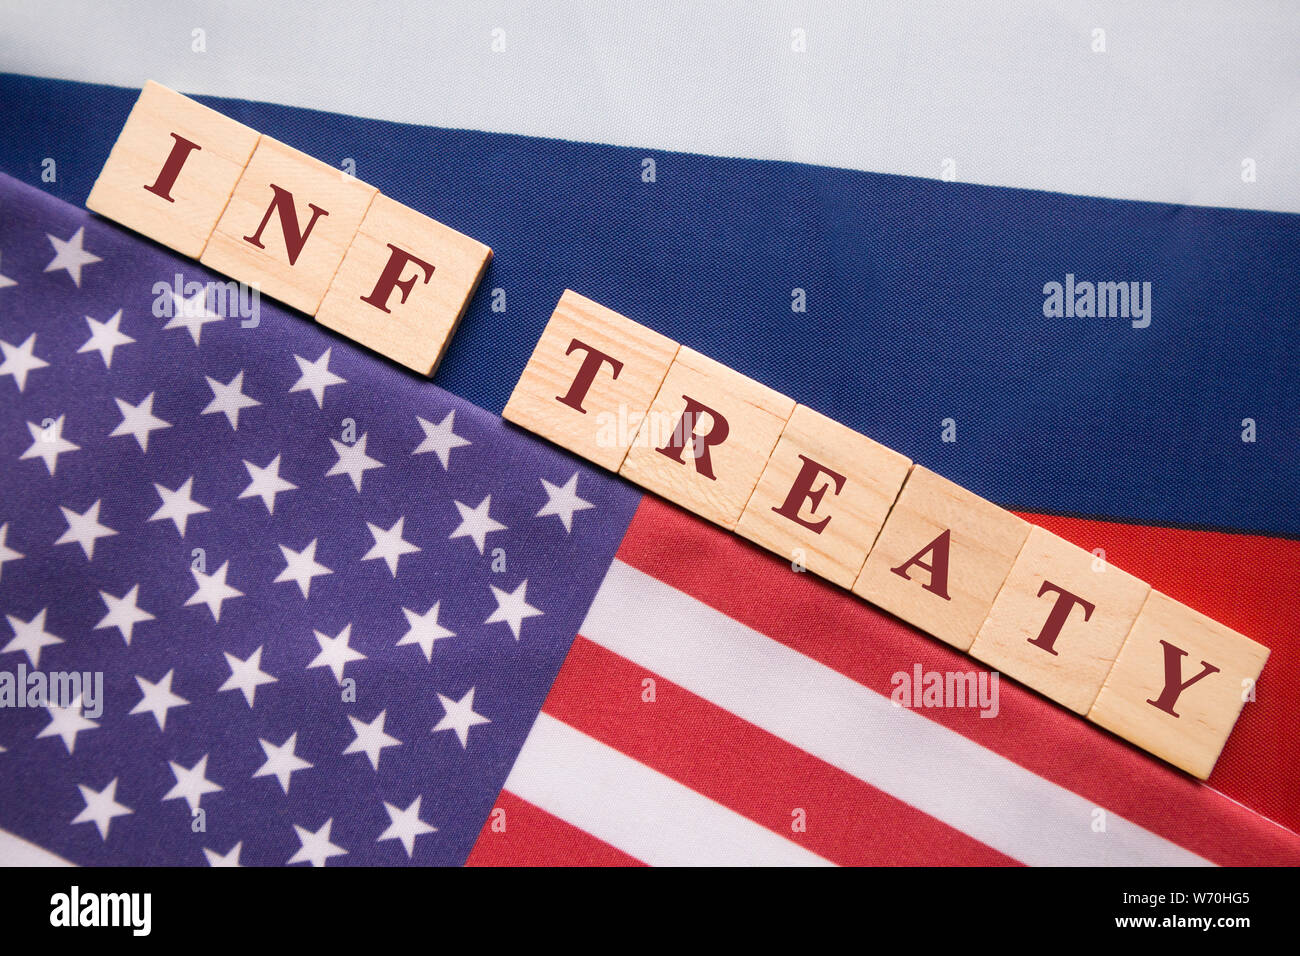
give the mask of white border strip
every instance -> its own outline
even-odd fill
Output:
[[[1300,212],[1293,172],[1300,167],[1300,127],[1292,115],[1300,90],[1295,54],[1300,5],[1274,0],[1247,3],[997,0],[954,5],[944,0],[813,5],[725,0],[702,4],[610,4],[596,0],[403,4],[400,16],[375,16],[369,5],[337,1],[308,5],[270,4],[257,0],[195,5],[149,0],[124,5],[72,0],[0,0],[0,71],[139,88],[150,78],[185,92],[251,99],[402,122],[707,154],[793,161],[938,179],[951,159],[957,180],[1098,196]],[[1242,181],[1245,159],[1255,162],[1256,181]],[[660,158],[659,176],[673,176],[671,161]],[[629,158],[628,176],[640,175],[639,161]]]

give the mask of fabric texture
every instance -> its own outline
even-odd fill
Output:
[[[1300,745],[1292,686],[1300,668],[1292,594],[1300,582],[1300,467],[1293,453],[1300,399],[1293,316],[1300,292],[1300,218],[1293,214],[1122,201],[891,176],[825,167],[415,126],[241,100],[203,99],[213,107],[366,180],[401,201],[493,246],[496,255],[432,385],[266,302],[267,331],[204,327],[198,351],[184,331],[122,319],[135,339],[169,343],[151,364],[187,386],[192,417],[218,435],[227,418],[201,413],[213,377],[268,381],[286,416],[277,434],[340,436],[334,396],[367,392],[368,414],[404,437],[356,492],[345,475],[324,476],[335,454],[326,440],[314,478],[353,508],[402,460],[450,483],[448,473],[409,453],[420,437],[415,413],[435,424],[454,408],[456,434],[555,469],[508,491],[509,466],[492,480],[492,517],[558,534],[557,519],[532,517],[546,499],[540,477],[557,484],[579,472],[579,494],[604,506],[575,516],[575,536],[599,521],[603,531],[564,613],[524,620],[520,651],[543,629],[547,648],[531,661],[500,750],[451,818],[436,819],[428,796],[418,817],[440,831],[416,838],[413,858],[398,840],[374,842],[388,817],[365,755],[335,755],[359,777],[366,817],[331,835],[349,854],[329,863],[406,859],[468,862],[1111,863],[1295,863],[1300,811]],[[822,411],[1090,550],[1274,649],[1259,686],[1208,785],[1193,780],[1006,680],[997,720],[966,710],[884,711],[895,672],[980,670],[975,663],[859,601],[612,478],[601,476],[495,420],[563,289],[572,288]],[[0,171],[80,207],[137,91],[0,74]],[[61,458],[56,477],[22,454],[48,409],[32,405],[43,377],[80,402],[100,396],[98,441],[136,467],[181,428],[153,432],[143,459],[132,437],[107,437],[118,417],[104,385],[56,378],[69,356],[112,380],[98,353],[82,354],[86,305],[0,314],[3,341],[17,348],[35,330],[40,368],[7,410],[5,475],[51,484],[77,472],[93,444]],[[9,547],[58,557],[7,562],[0,577],[1,610],[28,623],[41,608],[18,576],[44,570],[80,591],[77,642],[127,656],[164,618],[155,607],[128,647],[116,629],[96,631],[105,590],[117,597],[135,581],[83,579],[122,539],[100,538],[90,563],[74,543],[51,547],[63,518],[48,512],[41,547],[23,546],[21,507],[11,520]],[[50,823],[29,807],[34,791],[14,777],[1,826],[80,862],[112,857],[94,825],[69,825],[83,798],[68,780]],[[649,657],[653,636],[632,647],[616,640],[618,613],[642,627],[654,594],[700,617],[702,644],[742,654],[717,683],[706,659]],[[1077,281],[1151,283],[1150,316],[1045,315],[1047,284]],[[420,554],[401,556],[395,580],[382,560],[363,561],[372,521],[385,527],[419,502],[387,493],[382,521],[356,511],[346,543],[354,573],[399,586]],[[73,754],[29,713],[3,759],[88,760],[105,727],[77,735]],[[43,275],[51,245],[42,236],[0,246],[0,272],[24,284],[32,274],[75,299],[69,274]],[[132,263],[177,264],[150,244],[67,207],[56,207],[66,240],[80,221]],[[333,638],[362,597],[336,595],[329,626],[301,620],[298,680],[339,697],[329,669],[305,670],[319,628]],[[366,658],[425,667],[398,613],[393,604]],[[289,389],[300,372],[291,355],[315,362],[326,349],[346,385],[326,387],[324,407]],[[427,503],[445,547],[482,573],[470,540],[445,540],[457,521],[454,495]],[[420,682],[422,731],[457,756],[455,731],[429,732],[444,714],[438,679]],[[150,812],[184,820],[184,799],[162,800],[175,757],[155,752]],[[849,727],[810,736],[798,695],[818,689],[817,704]],[[148,482],[131,511],[150,533],[180,539],[172,521],[147,522],[160,501]],[[260,584],[310,608],[341,574],[314,578],[306,602],[293,582]],[[287,862],[301,836],[286,823],[266,845],[264,862]],[[217,630],[206,607],[184,607],[194,579],[183,567],[174,610]],[[261,500],[238,500],[245,467],[232,456],[225,505],[265,510]],[[784,685],[769,704],[734,682],[753,672]],[[7,231],[12,209],[50,201],[11,185],[0,209]],[[220,371],[189,368],[210,342],[231,348]],[[284,558],[269,541],[259,567],[271,578]],[[483,603],[477,628],[511,641]],[[353,730],[338,721],[329,743],[341,752]],[[47,324],[62,330],[58,355],[45,353]],[[290,775],[294,801],[307,792],[308,770]],[[469,727],[470,753],[498,722]],[[319,835],[326,806],[296,822]],[[247,721],[239,692],[213,692]],[[213,510],[196,460],[194,498]],[[243,751],[243,777],[264,759],[260,749]],[[131,817],[112,818],[109,841],[127,834]],[[276,778],[239,781],[282,796]],[[268,408],[241,410],[239,435]],[[393,748],[379,754],[383,772],[398,765]],[[370,722],[380,708],[360,703],[354,715]],[[383,797],[404,810],[416,791]]]

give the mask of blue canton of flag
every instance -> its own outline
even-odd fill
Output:
[[[83,864],[456,864],[466,860],[640,499],[633,490],[268,301],[246,318],[194,286],[223,279],[8,177],[0,177],[0,457],[3,461],[0,538],[0,676],[10,689],[0,713],[0,827],[71,862]],[[23,707],[33,674],[103,673],[102,695]]]

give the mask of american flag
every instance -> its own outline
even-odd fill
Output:
[[[898,708],[890,694],[899,672],[975,673],[979,665],[861,601],[694,517],[627,486],[267,301],[254,328],[214,313],[196,291],[215,276],[13,179],[0,179],[0,321],[4,496],[0,509],[0,668],[104,673],[104,713],[92,719],[82,708],[0,708],[0,854],[5,860],[89,864],[1171,864],[1300,863],[1300,837],[1006,680],[994,720],[970,708]],[[1124,554],[1123,527],[1035,517],[1058,533]],[[1142,554],[1188,554],[1175,530],[1150,529]],[[1245,538],[1216,551],[1221,561],[1260,561]]]
[[[0,827],[31,845],[78,864],[458,864],[466,858],[562,660],[636,504],[631,489],[266,301],[256,328],[207,310],[202,296],[155,316],[156,283],[207,283],[216,277],[90,215],[6,178],[0,181],[0,324],[4,493],[0,505],[0,668],[104,673],[103,715],[93,720],[82,707],[0,708]]]

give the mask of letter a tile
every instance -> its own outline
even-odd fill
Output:
[[[237,280],[260,288],[261,292],[313,316],[378,190],[270,137],[262,136],[200,260],[204,264]]]
[[[793,400],[685,346],[679,350],[619,473],[646,488],[726,528],[734,529],[794,407]]]
[[[852,590],[860,596],[963,651],[970,647],[1029,532],[1029,523],[920,465],[912,470]]]
[[[1087,714],[1150,590],[1150,585],[1051,533],[1034,526],[968,653],[1080,714]]]
[[[802,405],[796,406],[735,529],[738,533],[814,573],[846,588],[851,587],[909,471],[910,459]]]
[[[1254,686],[1269,654],[1269,649],[1157,591],[1151,591],[1087,718],[1201,779],[1208,779],[1247,699],[1253,699]]]
[[[617,471],[677,352],[678,343],[570,290],[564,291],[503,412],[503,417],[611,471]]]
[[[89,209],[145,235],[189,257],[199,258],[258,141],[258,132],[153,81],[146,83],[85,204]]]
[[[318,322],[424,375],[433,374],[492,255],[489,247],[381,194],[374,198],[315,316]]]

